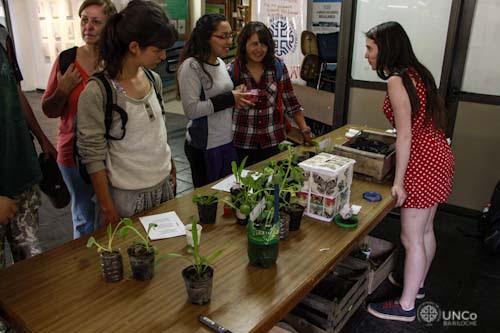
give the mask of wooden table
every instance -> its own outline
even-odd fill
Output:
[[[186,261],[179,259],[169,259],[156,267],[155,277],[149,282],[139,282],[131,279],[128,258],[124,257],[126,280],[113,284],[105,283],[100,274],[100,260],[95,250],[86,249],[86,238],[75,240],[30,259],[15,264],[0,272],[0,309],[19,327],[19,331],[40,332],[211,332],[197,321],[198,314],[204,314],[234,332],[266,332],[301,300],[335,264],[351,251],[352,246],[382,220],[394,205],[389,186],[354,180],[352,188],[351,203],[362,205],[359,227],[353,230],[341,229],[334,224],[322,223],[304,216],[300,231],[291,234],[287,240],[280,242],[279,256],[276,266],[267,270],[248,266],[246,228],[235,223],[235,219],[221,217],[223,204],[219,204],[217,224],[204,226],[201,241],[201,252],[206,253],[221,247],[227,247],[223,255],[216,260],[212,299],[209,305],[199,306],[188,303],[181,271],[186,266]],[[189,194],[166,203],[147,214],[175,210],[184,223],[189,223],[189,217],[198,214]],[[186,247],[185,236],[153,242],[162,253],[174,252],[185,253]],[[378,203],[368,203],[362,199],[362,193],[367,190],[380,192],[384,199]],[[330,133],[336,144],[344,139],[345,127]],[[124,251],[130,241],[117,239],[116,245]],[[209,192],[208,186],[193,193]],[[104,234],[102,230],[95,235],[102,240]]]

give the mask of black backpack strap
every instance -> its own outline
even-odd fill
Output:
[[[75,47],[62,51],[59,56],[59,69],[62,75],[63,74],[64,74],[70,65],[75,62],[76,58],[77,52],[78,47],[75,46]]]
[[[104,117],[105,127],[105,138],[109,140],[121,140],[124,138],[126,131],[126,124],[128,120],[128,116],[125,110],[116,103],[117,99],[115,91],[113,89],[109,80],[103,72],[98,72],[93,75],[89,80],[96,80],[98,83],[103,93],[103,103],[105,113]],[[115,137],[109,134],[113,118],[113,111],[118,112],[121,118],[121,123],[122,135],[119,137]]]
[[[158,100],[162,111],[162,115],[165,115],[165,112],[163,102],[162,91],[160,83],[155,77],[152,70],[143,67],[146,76],[153,86]]]

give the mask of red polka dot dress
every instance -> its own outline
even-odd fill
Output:
[[[405,208],[428,208],[433,206],[437,203],[442,203],[446,201],[451,192],[454,172],[454,157],[450,147],[442,130],[436,130],[431,122],[425,125],[426,93],[426,89],[420,77],[413,69],[409,69],[408,74],[416,84],[416,88],[420,104],[419,112],[412,116],[412,123],[411,128],[412,134],[410,155],[404,181],[404,185],[408,196],[402,207]],[[384,103],[383,110],[387,118],[395,128],[394,116],[389,97],[387,94]]]

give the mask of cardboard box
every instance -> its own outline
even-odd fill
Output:
[[[298,164],[304,171],[305,178],[303,187],[297,195],[299,199],[300,204],[306,207],[304,213],[309,216],[324,221],[331,222],[333,218],[337,215],[344,205],[349,205],[351,185],[352,184],[354,160],[344,157],[325,153],[321,153],[313,157]]]
[[[346,157],[356,160],[356,163],[354,167],[354,172],[369,176],[381,181],[395,165],[395,148],[396,136],[393,134],[368,130],[363,130],[360,135],[354,137],[342,145],[334,145],[334,153]],[[376,140],[391,146],[390,152],[386,155],[369,152],[351,147],[356,140],[361,137],[362,135],[369,140]]]

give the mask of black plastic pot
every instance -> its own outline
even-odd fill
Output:
[[[236,211],[236,215],[237,223],[241,225],[247,225],[248,221],[248,216],[244,215],[237,209]]]
[[[276,262],[278,257],[279,251],[279,243],[277,240],[275,243],[264,245],[266,244],[260,244],[248,239],[248,253],[249,261],[250,265],[263,268],[269,268],[273,266]]]
[[[155,254],[153,249],[151,247],[150,252],[147,252],[146,247],[142,244],[134,244],[127,249],[127,251],[134,279],[143,281],[152,279],[154,275],[154,268]]]
[[[296,231],[300,229],[301,220],[305,209],[304,207],[298,204],[291,204],[287,210],[288,215],[289,213],[290,219],[289,230],[292,231]]]
[[[123,267],[122,258],[121,254],[117,251],[111,252],[102,252],[100,256],[101,256],[101,267],[102,275],[106,282],[120,282],[123,278]]]
[[[280,236],[280,240],[282,240],[286,239],[289,233],[290,216],[286,212],[282,211],[279,212],[280,224],[280,230],[279,234]]]
[[[210,302],[212,287],[213,277],[214,271],[212,267],[208,266],[206,270],[205,275],[200,279],[197,277],[195,267],[191,265],[182,270],[182,274],[185,283],[188,296],[188,300],[192,303],[202,305]]]
[[[216,222],[217,210],[218,201],[217,201],[210,205],[207,205],[197,204],[200,222],[202,224],[213,224]]]

